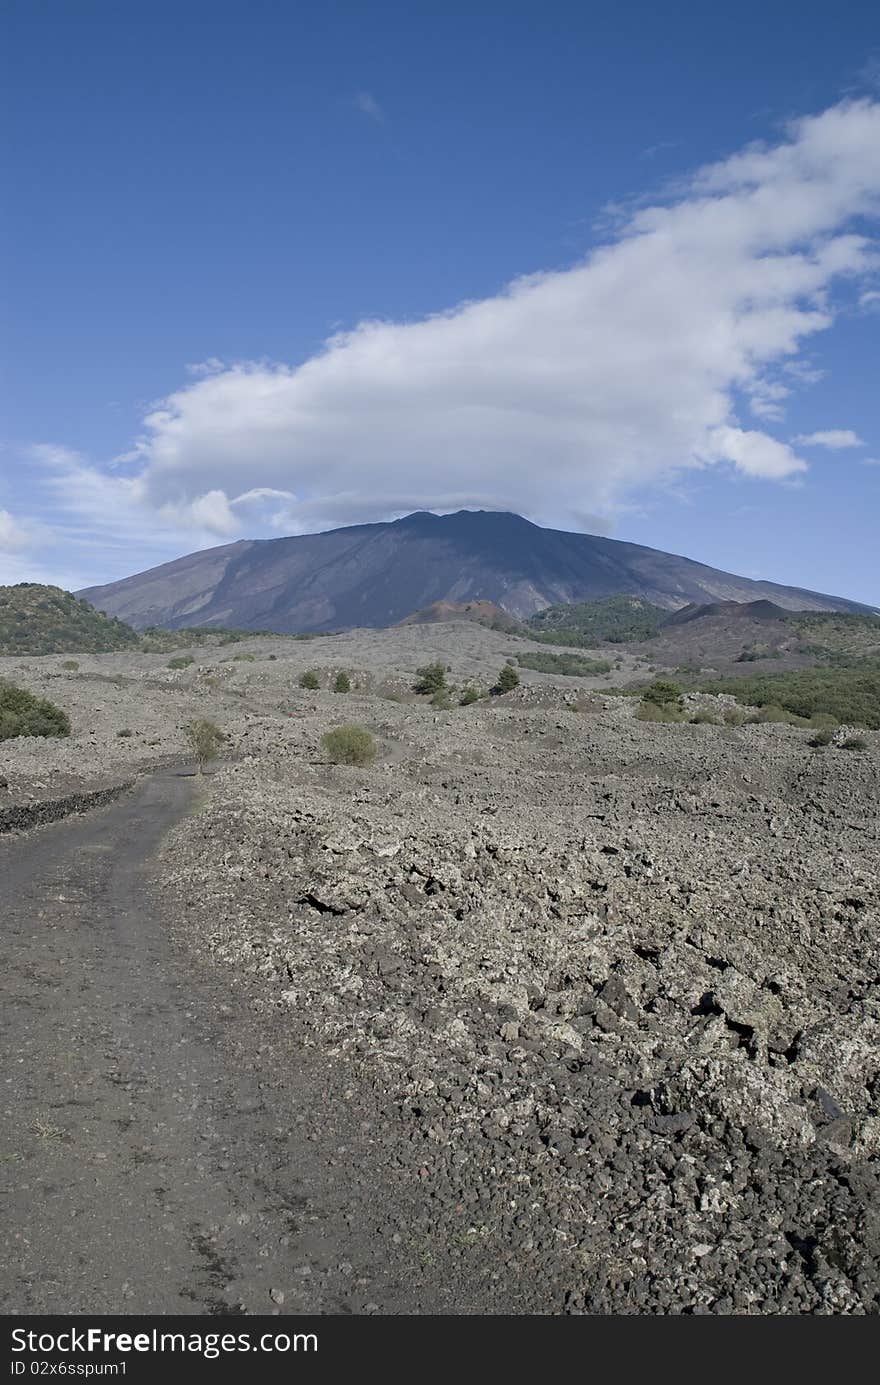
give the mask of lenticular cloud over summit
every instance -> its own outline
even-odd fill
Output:
[[[366,321],[329,339],[320,353],[298,365],[211,362],[146,416],[144,430],[127,457],[129,476],[108,478],[79,463],[58,478],[59,485],[103,491],[106,504],[147,507],[159,521],[222,536],[272,529],[293,532],[391,517],[425,505],[437,509],[476,505],[515,510],[541,522],[583,529],[612,514],[631,492],[683,469],[727,466],[748,477],[778,482],[807,468],[797,446],[779,436],[787,395],[803,383],[797,355],[811,336],[831,326],[842,302],[868,290],[878,257],[869,232],[880,201],[880,104],[862,99],[795,122],[778,144],[751,148],[700,171],[671,195],[622,219],[614,237],[570,269],[522,277],[494,296],[411,322]]]

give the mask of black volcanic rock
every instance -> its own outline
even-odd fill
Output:
[[[99,608],[140,628],[155,624],[173,628],[209,624],[292,633],[393,625],[413,612],[438,602],[491,601],[516,617],[526,617],[552,603],[577,602],[627,592],[673,611],[692,603],[770,600],[787,609],[865,610],[855,602],[804,590],[739,577],[690,560],[630,543],[589,535],[544,529],[514,514],[463,511],[442,517],[422,511],[393,522],[348,527],[306,536],[240,542],[194,554],[126,579],[80,593]]]

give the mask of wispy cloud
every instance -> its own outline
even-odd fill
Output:
[[[813,447],[819,447],[835,451],[861,447],[865,445],[862,439],[854,431],[847,429],[829,429],[796,436],[792,441],[797,445]]]
[[[8,510],[0,509],[0,553],[7,554],[20,552],[29,546],[29,536],[24,526],[18,522]]]
[[[361,113],[377,123],[382,124],[386,123],[386,118],[383,110],[374,96],[369,91],[360,91],[355,95],[354,104]]]

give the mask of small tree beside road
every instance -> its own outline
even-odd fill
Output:
[[[226,735],[212,722],[206,719],[195,719],[184,726],[184,734],[189,748],[197,764],[199,776],[203,773],[206,765],[218,756],[227,739]]]

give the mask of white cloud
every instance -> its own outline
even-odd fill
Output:
[[[56,473],[57,493],[81,515],[119,516],[123,534],[148,518],[156,533],[193,536],[305,530],[392,517],[415,508],[511,508],[541,522],[595,528],[622,510],[631,495],[691,469],[724,466],[746,477],[780,482],[807,466],[788,442],[744,427],[738,411],[744,400],[765,423],[780,419],[789,391],[817,378],[816,365],[800,354],[810,338],[834,324],[839,292],[877,267],[876,248],[864,230],[880,209],[880,103],[859,100],[795,122],[779,144],[747,150],[700,172],[669,201],[634,211],[609,242],[569,270],[526,276],[494,296],[411,322],[367,321],[332,337],[321,351],[300,365],[208,362],[149,413],[129,454],[136,474],[112,477],[68,456]],[[811,445],[856,445],[850,430],[811,435]],[[828,437],[851,437],[854,444],[829,444]]]
[[[0,509],[0,552],[5,554],[21,552],[28,547],[30,541],[28,533],[22,525],[16,521],[8,510]]]
[[[225,368],[225,363],[221,358],[215,357],[210,357],[205,360],[200,362],[187,363],[185,367],[187,373],[193,376],[202,377],[222,372]]]
[[[369,91],[362,91],[357,93],[354,99],[354,103],[358,110],[376,122],[381,124],[385,123],[385,115],[376,98]]]
[[[798,472],[806,470],[806,463],[797,457],[789,446],[776,440],[761,432],[747,431],[726,426],[714,430],[709,439],[710,445],[709,460],[729,460],[745,475],[759,478],[779,480]]]
[[[809,434],[799,435],[792,440],[796,443],[803,446],[820,447],[835,451],[864,446],[864,442],[854,431],[846,429],[819,430]]]

